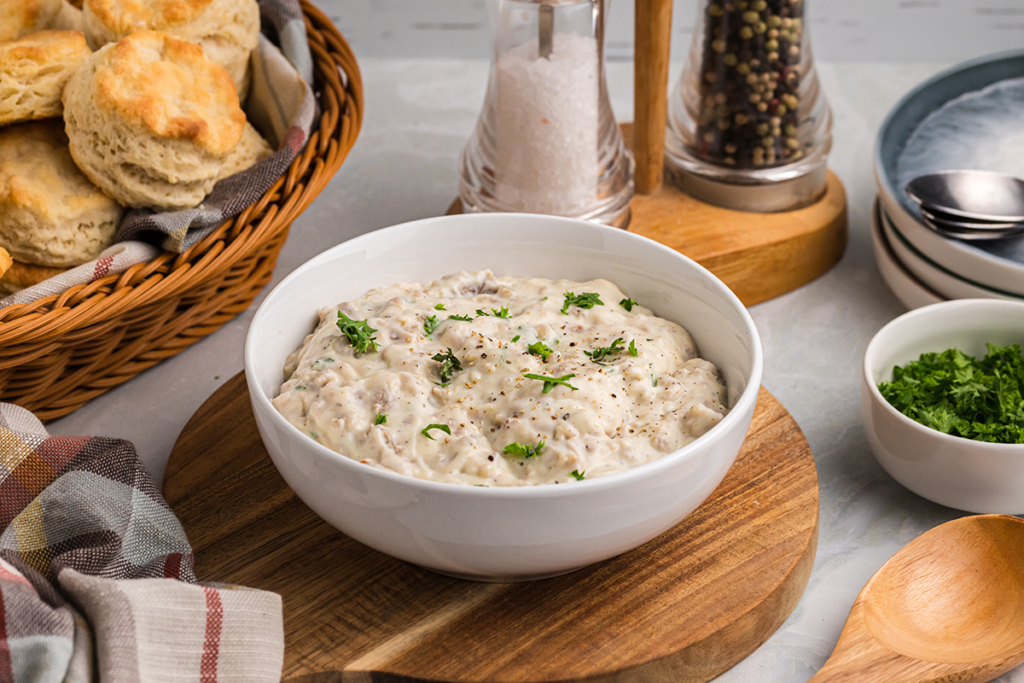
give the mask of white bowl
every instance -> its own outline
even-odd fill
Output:
[[[999,299],[1013,301],[1024,301],[1024,297],[1019,296],[982,285],[964,278],[935,263],[915,249],[896,227],[883,209],[880,216],[884,234],[891,249],[899,260],[912,274],[929,287],[949,299],[974,298]]]
[[[1007,79],[1020,78],[1024,73],[1024,50],[987,56],[960,64],[925,81],[906,94],[889,112],[879,129],[874,152],[874,171],[882,206],[898,230],[914,248],[934,263],[963,278],[982,285],[1024,297],[1024,238],[984,243],[971,243],[942,237],[922,224],[918,206],[909,197],[897,178],[900,158],[910,138],[926,118],[947,104],[969,93],[975,92]],[[986,129],[984,115],[979,110],[978,117],[963,121],[965,126]],[[936,171],[951,167],[941,165]]]
[[[927,427],[902,414],[884,399],[877,386],[880,381],[891,381],[893,367],[917,359],[924,352],[940,352],[953,347],[979,358],[986,353],[985,344],[1007,345],[1024,341],[1024,303],[986,299],[960,299],[924,307],[904,314],[883,327],[870,342],[864,355],[861,397],[862,418],[871,448],[882,467],[902,485],[921,496],[939,504],[974,513],[1018,514],[1024,512],[1024,445],[985,443],[942,433]]]
[[[245,371],[259,432],[274,463],[296,494],[321,517],[347,535],[377,550],[440,572],[484,581],[538,578],[576,569],[635,548],[677,524],[712,493],[736,458],[751,421],[762,373],[762,352],[755,325],[739,300],[721,281],[690,259],[653,241],[624,231],[575,220],[526,214],[473,214],[422,220],[370,233],[330,249],[292,272],[268,296],[254,316],[245,343]],[[720,423],[689,445],[657,461],[611,476],[562,485],[485,488],[425,481],[366,466],[330,450],[302,434],[275,410],[269,401],[279,393],[285,360],[316,324],[318,309],[362,296],[370,288],[400,282],[428,282],[449,272],[491,268],[495,274],[585,280],[605,277],[658,314],[688,328],[702,356],[718,366],[726,382],[730,411]]]
[[[920,281],[903,265],[892,251],[881,226],[881,207],[876,197],[870,216],[870,229],[874,254],[880,274],[898,300],[911,310],[947,300]]]

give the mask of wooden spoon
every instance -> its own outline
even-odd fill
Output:
[[[999,514],[964,517],[933,528],[907,545],[880,568],[857,597],[832,656],[810,683],[919,683],[923,682],[978,683],[990,680],[1024,662],[1024,520]]]

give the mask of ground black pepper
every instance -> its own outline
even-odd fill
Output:
[[[803,155],[798,135],[801,44],[803,29],[804,0],[709,0],[704,11],[705,32],[700,74],[700,102],[695,141],[697,156],[722,164],[743,168],[775,166],[792,161]]]

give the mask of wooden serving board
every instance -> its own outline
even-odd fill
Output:
[[[278,592],[283,596],[285,640],[284,679],[308,682],[424,681],[520,683],[561,681],[671,683],[704,682],[735,665],[765,641],[794,609],[808,581],[816,551],[818,520],[817,476],[810,450],[800,428],[780,403],[762,388],[749,436],[733,468],[709,499],[679,525],[634,551],[557,578],[518,584],[488,584],[452,579],[392,558],[353,541],[323,522],[296,497],[277,473],[258,436],[241,373],[218,390],[191,419],[173,448],[165,475],[164,494],[180,518],[194,549],[199,579],[240,584]]]
[[[847,209],[845,189],[836,175],[829,170],[824,196],[814,204],[797,210],[775,213],[756,213],[730,210],[702,202],[683,193],[666,182],[649,195],[635,194],[631,202],[631,217],[626,227],[630,231],[655,240],[688,256],[708,269],[732,289],[747,307],[779,296],[807,284],[826,272],[841,259],[847,240]],[[622,126],[627,145],[632,143],[632,123]],[[449,214],[462,212],[462,203],[457,199],[448,210]]]

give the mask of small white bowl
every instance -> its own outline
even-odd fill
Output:
[[[741,302],[722,282],[692,260],[651,240],[621,230],[569,219],[523,214],[472,214],[417,221],[370,233],[337,246],[299,267],[272,291],[254,315],[245,343],[245,372],[258,428],[273,462],[296,494],[329,524],[370,547],[436,571],[478,580],[511,580],[539,578],[573,570],[635,548],[680,522],[712,493],[733,463],[748,431],[762,375],[762,350],[754,324]],[[284,419],[269,402],[279,393],[285,360],[315,325],[319,308],[362,296],[369,288],[400,282],[429,282],[452,271],[488,269],[496,274],[586,280],[604,277],[661,316],[687,327],[702,356],[718,366],[726,382],[730,412],[719,424],[691,444],[659,460],[612,476],[557,485],[485,488],[426,481],[362,465],[313,441]]]
[[[1024,445],[986,443],[945,434],[927,427],[902,414],[884,399],[877,386],[880,381],[891,381],[893,367],[918,359],[922,353],[943,351],[953,347],[979,358],[986,354],[986,341],[1000,346],[1024,342],[1024,303],[984,299],[961,299],[923,307],[900,316],[881,329],[870,342],[864,356],[861,393],[862,418],[871,448],[882,467],[902,485],[921,496],[939,504],[974,513],[1021,514],[1024,510]]]

